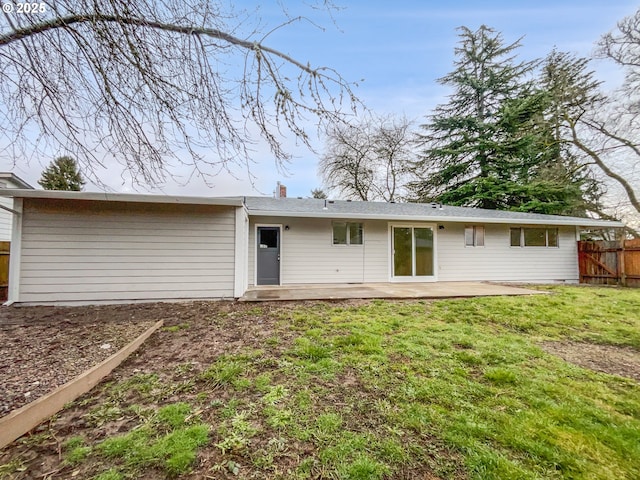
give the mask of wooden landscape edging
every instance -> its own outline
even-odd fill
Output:
[[[6,416],[0,419],[0,449],[6,446],[61,410],[66,404],[73,401],[90,390],[119,365],[132,353],[140,347],[147,338],[163,325],[163,320],[157,322],[134,340],[108,358],[55,390],[20,408],[13,411]]]

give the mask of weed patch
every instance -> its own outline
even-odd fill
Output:
[[[119,465],[101,474],[96,478],[107,479],[115,479],[130,475],[149,467],[157,468],[169,476],[175,476],[188,472],[195,461],[197,449],[208,442],[209,426],[202,423],[197,415],[188,404],[181,402],[160,407],[157,411],[136,406],[129,407],[142,422],[126,434],[114,436],[98,443],[94,448],[84,445],[84,439],[80,437],[71,438],[65,446],[65,461],[73,465],[80,464],[90,456],[97,455],[115,462]]]

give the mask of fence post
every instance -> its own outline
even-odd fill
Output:
[[[623,286],[627,285],[626,273],[625,264],[625,253],[626,241],[624,235],[620,240],[620,246],[618,250],[618,260],[617,258],[618,269],[619,285]]]

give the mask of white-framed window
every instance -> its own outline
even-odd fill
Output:
[[[363,245],[363,224],[356,222],[335,222],[332,224],[333,238],[332,245]]]
[[[558,247],[558,228],[534,227],[516,227],[510,229],[510,245],[513,247]]]
[[[484,245],[485,230],[484,226],[465,226],[465,236],[464,234],[465,242],[465,246],[470,247],[483,247]]]

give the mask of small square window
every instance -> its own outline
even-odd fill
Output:
[[[352,245],[363,245],[363,227],[362,223],[350,223],[349,226],[349,243]]]
[[[466,226],[465,229],[465,246],[484,246],[484,226]]]
[[[546,228],[524,228],[524,245],[528,247],[531,246],[546,246]]]
[[[519,247],[558,247],[558,228],[538,228],[540,227],[522,228],[510,228],[510,242],[511,246]]]
[[[468,227],[465,227],[465,246],[474,246],[474,227]]]
[[[278,244],[279,230],[276,228],[262,228],[258,230],[259,232],[259,242],[262,248],[277,248]]]
[[[363,245],[363,223],[353,223],[335,222],[333,225],[333,245]]]
[[[333,245],[347,245],[347,223],[333,223]]]
[[[510,231],[510,245],[513,246],[517,247],[521,246],[521,229],[519,228],[511,228]]]
[[[475,245],[478,246],[484,246],[485,227],[481,226],[476,226],[475,229]]]

